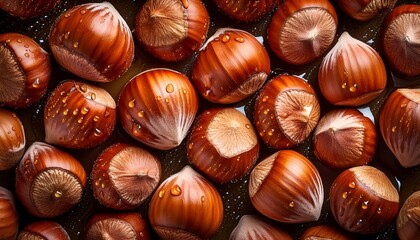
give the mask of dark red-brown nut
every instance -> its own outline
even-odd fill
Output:
[[[0,108],[0,165],[0,171],[3,170],[9,169],[15,166],[24,154],[26,141],[24,128],[18,116],[14,113],[8,110]]]
[[[134,57],[134,43],[131,31],[129,27],[125,21],[115,8],[110,3],[105,2],[101,3],[89,3],[76,6],[62,14],[57,20],[53,26],[49,36],[49,43],[52,53],[59,64],[72,73],[82,78],[93,81],[104,82],[110,82],[122,76],[131,65]]]
[[[306,230],[300,237],[299,239],[304,240],[317,240],[317,239],[321,240],[325,239],[326,240],[352,240],[356,238],[351,237],[350,234],[349,234],[334,226],[328,225],[319,225],[317,226],[311,227]]]
[[[18,232],[19,218],[18,213],[16,210],[14,198],[12,194],[9,190],[5,188],[0,186],[0,239],[5,240],[15,240]]]
[[[399,207],[399,195],[397,190],[385,174],[381,171],[373,167],[365,165],[366,166],[359,166],[348,169],[343,172],[337,177],[333,183],[329,193],[330,199],[330,207],[333,215],[338,224],[343,228],[348,231],[361,234],[367,234],[378,233],[394,221],[398,213]]]
[[[213,108],[205,111],[194,124],[189,138],[187,144],[187,155],[191,164],[209,178],[219,183],[227,183],[227,182],[240,179],[250,171],[254,165],[259,155],[259,144],[257,135],[251,123],[245,115],[238,110],[231,108]]]
[[[397,229],[398,235],[401,240],[409,240],[416,239],[420,234],[420,191],[416,191],[410,195],[404,203],[402,207],[399,212],[397,220]]]
[[[55,217],[64,213],[80,202],[86,185],[86,174],[82,165],[71,155],[45,143],[39,142],[34,142],[26,151],[16,170],[16,193],[17,197],[29,213],[38,217]]]
[[[66,80],[55,88],[49,97],[44,110],[45,142],[69,148],[81,149],[92,147],[101,143],[110,137],[116,125],[116,103],[110,94],[103,88],[78,81],[70,80]]]
[[[333,6],[328,0],[286,0],[277,10],[271,20],[268,29],[268,34],[267,38],[271,48],[278,57],[285,62],[296,65],[304,65],[318,58],[326,52],[330,47],[335,37],[338,23],[337,15]]]
[[[254,122],[260,137],[266,145],[272,148],[279,149],[292,147],[304,141],[314,129],[320,117],[320,106],[315,92],[309,84],[299,77],[287,75],[280,75],[271,80],[261,89],[255,102],[254,113]]]
[[[127,212],[123,213],[98,213],[91,217],[86,227],[84,232],[83,239],[87,240],[98,239],[126,239],[147,240],[151,239],[150,232],[147,226],[146,222],[139,213],[135,212]]]
[[[161,166],[159,160],[147,151],[141,148],[122,143],[117,143],[104,150],[94,163],[91,175],[93,192],[96,199],[103,205],[109,208],[118,209],[133,209],[139,206],[150,196],[159,183],[161,175]]]
[[[179,145],[183,140],[193,122],[198,109],[198,97],[193,86],[185,75],[169,69],[152,69],[139,74],[131,79],[122,90],[120,94],[118,106],[119,118],[125,130],[135,139],[151,147],[163,150],[171,149]]]
[[[229,239],[230,240],[256,240],[260,239],[269,240],[292,240],[292,237],[285,231],[279,228],[274,226],[267,222],[262,218],[255,215],[245,215],[240,218],[238,223],[231,233]]]
[[[347,32],[343,32],[336,44],[324,58],[320,66],[318,74],[318,81],[320,89],[324,97],[332,104],[342,106],[359,106],[367,103],[380,95],[383,91],[386,85],[387,79],[387,75],[384,63],[378,53],[371,47],[365,43],[352,37]]]
[[[346,0],[337,0],[338,5],[341,9],[346,14],[354,19],[361,21],[368,21],[382,14],[387,12],[395,6],[397,0],[350,0],[352,1]]]
[[[252,204],[260,213],[274,220],[286,223],[301,223],[315,221],[319,219],[324,197],[324,190],[322,181],[319,173],[315,166],[305,157],[296,151],[290,150],[282,150],[273,154],[262,161],[252,170],[249,182],[249,194]]]
[[[420,93],[420,88],[413,89],[405,88],[394,90],[387,99],[381,110],[379,118],[379,125],[381,133],[386,144],[403,167],[412,167],[420,164]]]
[[[162,240],[175,239],[208,239],[215,234],[222,222],[223,218],[223,205],[221,197],[216,188],[202,176],[196,172],[190,167],[186,166],[182,170],[163,181],[154,194],[149,207],[149,219],[152,226]]]
[[[213,0],[216,4],[225,14],[234,19],[247,22],[253,21],[257,21],[269,14],[275,7],[279,4],[280,0],[268,0],[264,1],[254,0]]]
[[[49,54],[28,36],[17,33],[5,33],[0,35],[0,106],[3,105],[15,108],[21,108],[26,107],[34,103],[42,97],[46,93],[51,74],[51,66]]]
[[[137,15],[136,20],[135,33],[138,40],[146,50],[155,57],[165,61],[179,61],[189,57],[198,50],[203,44],[206,38],[210,22],[210,18],[206,9],[201,0],[148,0],[143,5]]]
[[[205,44],[203,48],[199,53],[192,71],[192,80],[197,88],[198,92],[206,99],[212,102],[226,104],[237,102],[244,99],[257,91],[265,82],[270,72],[270,59],[264,47],[254,36],[247,32],[236,29],[228,29],[224,28],[217,31]]]
[[[369,118],[364,116],[361,112],[355,109],[338,109],[329,112],[322,117],[317,126],[314,132],[313,141],[313,146],[314,152],[319,161],[333,168],[347,168],[366,164],[371,161],[375,152],[377,144],[377,136],[374,123]]]
[[[19,233],[17,240],[39,239],[46,240],[70,240],[70,237],[64,228],[59,224],[53,221],[37,221],[39,222],[34,222],[28,225],[22,230]]]
[[[410,4],[406,4],[394,8],[384,21],[382,28],[382,33],[381,37],[382,43],[382,48],[386,59],[393,70],[410,77],[420,76],[420,5]]]
[[[19,17],[22,19],[37,17],[50,11],[59,4],[61,0],[32,0],[28,1],[22,0],[0,0],[0,8],[8,13],[13,16]]]

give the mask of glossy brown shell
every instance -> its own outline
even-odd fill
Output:
[[[7,189],[0,186],[0,220],[1,218],[0,225],[0,239],[8,240],[12,240],[16,239],[17,233],[18,233],[19,219],[18,213],[15,206],[15,201],[12,193]]]
[[[86,174],[82,165],[71,155],[45,143],[39,142],[34,142],[26,151],[16,170],[16,193],[17,197],[29,213],[38,217],[56,217],[66,212],[81,201],[83,192],[86,185]]]
[[[26,141],[25,132],[22,123],[19,118],[15,113],[5,109],[0,109],[0,166],[0,171],[3,170],[9,169],[15,166],[24,154]]]
[[[45,140],[47,143],[54,144],[68,148],[81,149],[93,147],[101,143],[110,137],[116,125],[116,104],[113,98],[107,91],[100,87],[78,81],[70,80],[66,80],[60,84],[54,89],[49,97],[44,109],[44,116]]]
[[[44,221],[39,221],[31,223],[23,228],[19,233],[17,240],[33,239],[35,240],[41,238],[45,239],[46,240],[70,240],[70,238],[68,234],[64,228],[59,224],[57,222],[46,220],[42,220]]]
[[[62,1],[60,0],[33,0],[29,1],[17,0],[0,0],[0,8],[9,13],[10,15],[22,18],[23,19],[35,17],[48,13],[50,11]]]
[[[343,32],[335,46],[330,50],[321,63],[318,73],[318,81],[319,87],[323,95],[331,104],[341,106],[359,106],[368,103],[380,95],[386,87],[387,77],[386,69],[383,61],[379,54],[372,47],[361,41],[350,36],[347,32]]]
[[[270,59],[263,45],[251,34],[242,30],[232,29],[219,29],[206,43],[198,55],[194,65],[191,78],[199,93],[207,100],[216,103],[228,104],[242,100],[256,92],[265,82],[270,72]]]
[[[163,150],[171,149],[181,144],[193,122],[198,109],[198,97],[193,86],[185,75],[169,69],[153,69],[141,73],[132,78],[124,87],[120,94],[118,105],[119,118],[125,130],[135,139],[151,147]]]
[[[338,20],[335,10],[329,0],[314,0],[298,1],[286,0],[276,11],[273,16],[268,27],[267,36],[270,47],[280,59],[288,63],[298,65],[303,65],[313,61],[325,53],[330,47],[333,42],[337,30]]]
[[[242,240],[246,239],[253,240],[261,239],[268,240],[292,240],[292,238],[285,230],[271,224],[266,220],[259,216],[255,215],[243,215],[236,226],[232,231],[229,237],[229,240]]]
[[[369,118],[364,116],[361,112],[355,109],[336,109],[325,114],[319,122],[314,132],[313,139],[313,145],[314,153],[319,160],[328,166],[335,168],[348,168],[369,163],[372,159],[376,150],[377,142],[377,136],[374,123]]]
[[[103,151],[96,160],[93,166],[91,174],[93,194],[98,201],[106,207],[120,210],[129,209],[133,209],[140,206],[152,193],[159,183],[161,175],[161,166],[159,160],[147,151],[141,148],[122,143],[116,143]]]
[[[5,33],[0,35],[0,54],[1,58],[0,63],[0,106],[4,105],[15,108],[20,108],[27,107],[40,99],[46,92],[51,76],[51,66],[49,54],[44,49],[28,36],[17,33]]]
[[[337,0],[337,3],[343,12],[352,18],[361,21],[368,21],[380,16],[382,14],[386,14],[386,12],[393,8],[397,1],[398,0],[351,0],[353,1],[345,0]]]
[[[193,240],[204,239],[209,239],[219,228],[223,219],[223,204],[219,193],[215,187],[205,178],[196,172],[191,167],[186,166],[179,172],[172,175],[162,182],[154,194],[150,203],[149,210],[149,217],[150,223],[156,232],[163,240],[174,239],[189,239]]]
[[[344,229],[353,233],[366,234],[376,233],[381,231],[395,220],[399,209],[399,195],[397,190],[385,174],[376,168],[369,166],[357,166],[344,171],[334,180],[329,194],[331,211],[338,224]]]
[[[292,147],[304,141],[315,128],[320,116],[320,106],[315,92],[309,84],[299,77],[288,75],[280,75],[275,77],[271,80],[261,89],[255,102],[254,113],[254,121],[258,134],[265,144],[272,148],[279,149]]]
[[[281,150],[262,160],[251,172],[249,182],[249,196],[254,207],[265,216],[280,222],[287,223],[302,223],[316,221],[320,217],[324,196],[324,190],[321,177],[315,166],[305,157],[296,151],[290,150]]]
[[[97,213],[91,217],[86,226],[83,235],[82,239],[86,240],[95,239],[102,239],[106,238],[117,239],[126,239],[147,240],[151,240],[150,232],[147,226],[146,222],[139,213],[135,212],[122,212],[120,213]]]
[[[56,61],[67,70],[84,79],[99,82],[110,82],[122,76],[131,65],[134,57],[134,41],[130,29],[125,21],[113,6],[107,2],[101,3],[89,3],[76,6],[65,12],[58,18],[53,26],[49,35],[49,44]]]
[[[420,5],[410,4],[404,4],[393,9],[388,15],[384,21],[382,27],[382,33],[381,37],[382,43],[382,48],[386,59],[390,65],[391,68],[399,73],[409,77],[420,76]]]
[[[257,135],[251,123],[244,114],[233,108],[213,108],[202,113],[194,124],[187,142],[187,155],[191,164],[209,178],[219,183],[226,183],[230,181],[240,179],[252,169],[259,155],[259,144]]]
[[[155,57],[165,61],[179,61],[189,57],[198,50],[203,44],[206,38],[210,22],[210,18],[206,9],[201,0],[186,0],[182,1],[178,0],[161,1],[157,0],[148,0],[142,6],[136,17],[135,35],[146,51],[150,53]]]
[[[220,9],[227,15],[232,18],[236,20],[248,22],[257,21],[266,16],[279,4],[280,0],[264,0],[260,1],[256,0],[213,0]]]
[[[407,88],[402,88],[394,91],[387,99],[381,110],[379,118],[379,125],[381,133],[386,144],[403,167],[412,167],[420,164],[420,88],[415,88],[411,89]]]

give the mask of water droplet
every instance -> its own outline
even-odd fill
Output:
[[[397,126],[393,126],[391,130],[393,133],[396,132]]]
[[[402,108],[404,108],[408,105],[406,103],[402,103],[400,106]]]
[[[381,214],[382,213],[382,209],[380,208],[377,209],[377,214]]]
[[[158,194],[159,198],[162,198],[164,196],[165,192],[164,190],[160,190]]]
[[[211,89],[206,89],[204,93],[203,92],[203,96],[207,97],[208,96],[210,95],[211,91]]]
[[[170,102],[169,98],[165,98],[165,102],[168,103]]]
[[[62,99],[62,103],[66,103],[67,99],[67,97],[65,97]]]
[[[11,42],[11,41],[12,40],[8,39],[5,41],[7,44]]]
[[[134,108],[135,104],[135,99],[131,100],[128,104],[129,109],[130,108]]]
[[[98,122],[100,118],[99,116],[94,116],[93,120],[94,122]]]
[[[80,14],[83,15],[86,13],[86,10],[84,9],[80,11]]]
[[[204,202],[205,201],[205,197],[203,196],[201,196],[201,202]]]
[[[265,114],[263,115],[267,115],[270,111],[269,109],[265,109],[263,113]]]
[[[133,135],[139,137],[141,134],[141,125],[137,124],[134,124],[132,130]]]
[[[66,18],[70,17],[71,14],[69,13],[67,13],[63,16]]]
[[[39,88],[40,83],[40,79],[38,78],[36,78],[32,85],[33,88]]]
[[[143,118],[144,116],[144,111],[142,110],[138,112],[138,117]]]
[[[76,110],[73,110],[72,114],[75,115],[77,115],[79,111],[79,109],[74,109]]]
[[[357,89],[357,84],[354,84],[353,86],[349,88],[350,92],[355,92]]]
[[[342,198],[345,199],[347,198],[348,194],[348,192],[345,192],[342,194]]]
[[[102,135],[102,131],[100,129],[96,128],[95,129],[94,136],[98,137]]]
[[[18,44],[19,43],[22,43],[22,40],[21,39],[17,39]]]
[[[272,136],[275,130],[274,129],[270,129],[267,134],[270,136]]]
[[[154,98],[158,101],[162,100],[161,99],[161,96],[157,96]]]
[[[289,207],[293,208],[295,205],[295,203],[293,201],[289,203]]]
[[[28,58],[30,57],[29,53],[25,53],[24,56]]]
[[[99,186],[100,184],[100,182],[99,181],[95,181],[95,186]]]
[[[188,146],[189,149],[192,149],[194,144],[192,141]]]
[[[356,186],[355,182],[350,182],[348,186],[353,189],[356,187]]]
[[[82,114],[84,115],[88,113],[89,112],[89,108],[87,107],[83,107],[81,111]]]
[[[221,38],[217,37],[212,40],[215,42],[217,42],[221,40],[219,39]]]
[[[285,112],[281,114],[280,117],[283,118],[287,118],[288,116],[289,115]]]
[[[366,210],[368,207],[369,201],[364,201],[362,204],[362,209]]]
[[[245,124],[245,128],[250,129],[251,125],[250,127],[250,124]]]
[[[68,115],[69,109],[67,109],[63,111],[63,115],[66,116]]]
[[[95,93],[91,93],[91,99],[94,100],[96,99],[96,94]]]
[[[83,117],[80,117],[77,122],[79,123],[79,124],[83,122]]]
[[[70,32],[69,31],[65,33],[64,38],[67,39],[69,38],[70,34]]]
[[[62,197],[63,193],[59,190],[56,190],[53,195],[54,195],[55,198],[59,198]]]
[[[235,40],[236,41],[240,43],[244,43],[245,39],[241,37],[236,37]]]
[[[80,86],[80,90],[83,92],[87,92],[88,88],[87,85],[83,84],[84,85]]]
[[[106,186],[104,182],[101,184],[101,188],[105,188],[105,186]]]
[[[172,84],[168,84],[166,87],[166,92],[171,93],[174,91],[174,86]]]
[[[348,83],[344,83],[341,85],[341,88],[344,88],[342,89],[346,88],[347,84]]]
[[[262,138],[265,134],[265,132],[264,131],[260,131],[259,134]]]
[[[363,224],[363,220],[361,219],[359,219],[356,224],[359,225]]]
[[[226,34],[225,33],[222,37],[222,42],[225,43],[229,42],[230,40],[230,36]]]
[[[73,45],[74,48],[78,48],[79,44],[79,42],[75,42]]]
[[[262,100],[262,102],[266,102],[269,98],[269,96],[264,96]]]
[[[182,89],[182,91],[185,95],[187,93],[187,89],[183,88],[185,89]]]
[[[175,196],[179,196],[182,192],[182,190],[180,186],[176,184],[172,186],[171,190],[171,194]]]

